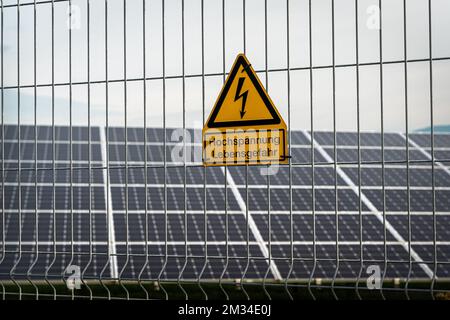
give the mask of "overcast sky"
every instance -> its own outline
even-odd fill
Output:
[[[204,0],[204,24],[205,98],[203,115],[201,67],[202,58],[201,33],[201,0],[185,0],[185,66],[185,75],[198,75],[185,80],[186,127],[201,127],[212,108],[223,83],[222,75],[209,76],[223,72],[222,50],[225,43],[225,72],[229,71],[237,54],[244,51],[243,40],[243,0],[225,0],[225,42],[222,35],[222,0]],[[269,73],[268,82],[269,93],[287,123],[288,121],[287,60],[287,14],[286,1],[268,0],[267,26],[268,68],[283,70]],[[156,79],[147,80],[147,95],[148,125],[161,127],[163,123],[162,38],[162,0],[147,0],[146,16],[147,77]],[[105,11],[104,0],[90,0],[90,80],[100,82],[91,85],[91,120],[93,125],[103,125],[105,121]],[[37,4],[36,34],[37,62],[37,83],[41,85],[37,91],[38,124],[51,124],[51,4]],[[4,40],[3,51],[3,87],[13,87],[4,91],[5,123],[17,123],[17,53],[17,7],[6,7],[3,11]],[[408,63],[408,102],[410,131],[430,126],[429,71],[428,62]],[[405,131],[404,67],[402,63],[384,65],[384,122],[386,131]],[[289,0],[290,67],[295,69],[309,66],[309,45],[308,0]],[[142,0],[126,0],[127,70],[126,79],[143,79],[143,27]],[[167,76],[182,76],[182,0],[165,0],[165,70]],[[331,0],[312,0],[312,58],[314,66],[332,65]],[[355,63],[355,13],[354,0],[335,0],[335,58],[338,65]],[[360,67],[361,130],[381,130],[379,65]],[[356,67],[336,68],[336,94],[337,130],[356,131]],[[407,59],[428,59],[428,0],[407,0]],[[124,78],[123,0],[108,0],[108,80],[119,80]],[[255,70],[265,70],[265,41],[264,0],[246,0],[246,53]],[[384,0],[382,9],[383,45],[383,61],[403,60],[403,0]],[[72,83],[87,82],[87,0],[73,0],[72,59]],[[332,68],[324,68],[313,71],[314,127],[318,130],[332,130]],[[291,129],[310,129],[309,70],[291,70],[290,75],[291,80],[290,101]],[[69,83],[68,1],[55,2],[55,84]],[[359,0],[359,62],[379,62],[379,32],[374,25],[374,5],[379,1]],[[20,85],[34,84],[34,35],[33,5],[20,8]],[[450,59],[433,62],[433,89],[435,124],[450,124]],[[433,58],[450,57],[450,0],[432,0],[432,26]],[[181,128],[183,107],[183,79],[166,79],[166,126]],[[143,126],[143,81],[128,81],[127,88],[128,126]],[[124,125],[124,83],[120,81],[109,84],[109,125]],[[87,125],[87,85],[73,84],[73,125]],[[57,85],[55,89],[56,124],[69,124],[69,85]],[[21,123],[34,123],[34,88],[20,89]],[[265,72],[257,73],[266,86]],[[4,0],[5,5],[17,2]]]

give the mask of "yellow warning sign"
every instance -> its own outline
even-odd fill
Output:
[[[287,130],[285,123],[244,54],[239,54],[236,59],[203,130],[203,159],[204,165],[220,165],[265,164],[288,163]]]

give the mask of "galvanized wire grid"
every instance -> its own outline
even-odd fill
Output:
[[[91,80],[91,20],[95,19],[90,10],[93,0],[86,0],[87,19],[86,24],[87,81],[72,81],[72,28],[67,29],[68,42],[69,81],[55,82],[55,71],[58,67],[55,57],[55,4],[62,2],[72,6],[71,0],[1,2],[2,202],[2,229],[0,267],[9,255],[15,255],[14,263],[7,274],[1,274],[2,298],[75,298],[79,297],[115,299],[134,298],[213,298],[219,290],[225,299],[229,299],[237,285],[243,298],[251,299],[256,290],[262,291],[267,299],[280,297],[277,288],[282,288],[284,298],[295,298],[299,290],[305,290],[304,297],[315,299],[321,297],[321,289],[330,289],[333,298],[340,299],[343,291],[354,293],[360,299],[367,297],[365,267],[369,262],[382,263],[382,287],[374,291],[383,299],[391,292],[402,291],[402,295],[409,299],[412,293],[425,293],[434,299],[437,292],[448,292],[444,289],[436,289],[438,264],[448,265],[449,261],[438,261],[437,234],[435,166],[450,163],[450,159],[435,159],[433,99],[433,61],[450,61],[450,57],[432,57],[432,1],[428,0],[428,34],[429,56],[419,59],[407,59],[407,1],[403,0],[403,38],[404,60],[383,60],[382,0],[377,0],[380,9],[379,50],[380,61],[359,62],[359,15],[358,1],[354,0],[356,54],[356,63],[336,64],[335,53],[335,7],[340,2],[331,0],[332,36],[332,65],[314,65],[312,18],[312,0],[308,2],[309,66],[292,67],[290,53],[290,26],[291,22],[290,1],[286,0],[286,68],[269,69],[268,60],[268,2],[264,0],[264,68],[257,71],[259,75],[265,75],[265,86],[270,94],[269,73],[285,72],[287,88],[287,119],[289,141],[292,141],[292,130],[291,71],[309,71],[309,88],[299,88],[309,95],[310,129],[301,132],[310,143],[310,161],[291,161],[288,166],[289,231],[289,258],[273,257],[271,201],[272,179],[270,174],[266,176],[265,196],[267,201],[267,230],[257,227],[249,207],[250,200],[249,167],[244,167],[245,186],[239,190],[229,169],[222,166],[225,226],[224,255],[209,255],[209,248],[216,246],[208,233],[208,177],[212,169],[190,161],[187,156],[186,130],[183,131],[183,164],[171,163],[167,153],[169,129],[166,122],[168,92],[166,82],[171,79],[180,79],[182,84],[182,127],[186,129],[186,78],[199,78],[201,82],[202,123],[212,106],[206,105],[205,79],[220,76],[224,82],[227,74],[226,51],[226,6],[229,1],[221,0],[222,52],[222,71],[215,73],[205,73],[205,57],[204,0],[200,0],[201,16],[201,74],[187,74],[185,69],[186,33],[185,8],[187,1],[181,0],[181,38],[182,74],[166,75],[166,0],[161,0],[161,24],[162,75],[147,77],[147,52],[152,49],[152,43],[148,43],[146,33],[146,11],[153,2],[142,0],[142,77],[127,78],[127,55],[130,49],[127,43],[127,2],[123,0],[123,79],[110,79],[108,41],[113,35],[107,33],[110,26],[116,22],[109,19],[108,5],[112,0],[104,0],[105,44],[105,80]],[[150,251],[150,241],[152,214],[145,200],[144,253],[134,253],[131,242],[134,231],[130,225],[129,198],[130,170],[139,168],[144,172],[144,199],[150,198],[148,170],[163,169],[163,199],[164,242],[158,255]],[[419,62],[429,62],[430,120],[430,151],[428,160],[410,160],[410,147],[415,145],[409,136],[408,109],[408,65]],[[385,160],[385,150],[383,65],[396,64],[404,66],[404,82],[405,140],[406,160]],[[432,260],[420,260],[412,245],[410,166],[425,164],[431,165],[432,218],[433,222],[433,247]],[[360,70],[362,66],[379,66],[381,124],[381,161],[362,161],[360,110]],[[357,161],[339,161],[337,157],[336,72],[337,68],[354,68],[356,79],[357,133]],[[347,280],[340,277],[341,264],[349,261],[340,254],[339,185],[340,178],[358,195],[359,260],[350,261],[359,264],[357,278]],[[317,167],[333,167],[335,242],[335,258],[327,259],[318,257],[316,194],[315,172]],[[311,169],[312,259],[297,254],[294,239],[294,216],[293,169],[302,167]],[[315,140],[314,70],[329,68],[332,72],[333,157]],[[407,239],[403,239],[387,219],[385,171],[387,165],[406,165],[407,217]],[[187,194],[189,169],[199,167],[203,173],[202,196],[203,205],[202,254],[190,254],[188,198]],[[129,163],[128,88],[129,83],[142,83],[143,105],[143,164]],[[147,83],[159,79],[162,84],[162,131],[163,163],[149,161],[148,146],[148,100]],[[124,164],[110,164],[111,127],[109,121],[110,85],[114,83],[123,83],[124,129]],[[182,196],[183,254],[172,253],[169,235],[169,169],[182,168]],[[37,7],[44,4],[51,5],[51,83],[37,83]],[[87,146],[87,166],[75,162],[73,158],[73,86],[87,85]],[[38,162],[37,88],[51,88],[51,166],[40,167]],[[69,161],[63,166],[57,164],[56,152],[55,87],[69,87]],[[80,251],[75,240],[75,232],[74,173],[84,170],[88,171],[88,245]],[[21,11],[28,6],[33,6],[34,71],[34,83],[23,85],[20,78],[21,68]],[[42,245],[39,240],[40,212],[38,204],[38,177],[41,172],[52,174],[51,251],[40,250]],[[21,157],[22,131],[21,112],[21,90],[34,89],[34,167],[24,166]],[[4,85],[4,66],[12,62],[4,60],[4,10],[15,9],[17,24],[17,85]],[[383,226],[383,261],[365,260],[363,235],[363,206],[368,207]],[[93,163],[91,108],[91,85],[103,84],[105,88],[105,128],[98,129],[102,142],[102,161]],[[69,242],[64,245],[57,243],[57,175],[58,171],[69,172]],[[5,114],[9,106],[4,99],[6,90],[17,92],[17,167],[5,166],[6,125]],[[92,180],[95,171],[102,171],[105,196],[105,212],[106,252],[97,252],[97,236],[94,231],[96,216],[92,200],[95,186]],[[17,250],[7,244],[6,213],[5,177],[10,173],[17,174],[17,231]],[[110,176],[112,171],[124,169],[124,204],[125,242],[117,245],[115,219],[118,213],[113,209]],[[370,202],[362,191],[362,165],[381,165],[382,210],[370,207]],[[28,230],[24,226],[22,173],[31,171],[34,175],[34,214],[33,245],[21,243]],[[245,247],[245,256],[239,256],[231,245],[229,202],[231,198],[241,204],[242,213],[245,217],[245,240],[240,245]],[[86,291],[71,290],[69,294],[61,284],[67,281],[67,273],[56,272],[54,266],[62,262],[57,259],[67,254],[70,258],[62,261],[64,271],[74,264],[79,256],[88,256],[80,272],[80,279]],[[408,263],[408,271],[402,287],[392,288],[385,285],[388,264]],[[408,260],[389,260],[388,231],[408,253]],[[429,277],[420,288],[411,288],[414,265],[419,265]],[[240,279],[230,279],[226,277],[231,261],[243,261],[244,270]],[[266,262],[262,278],[256,279],[248,277],[249,268],[257,260]],[[205,279],[204,275],[213,261],[223,264],[223,270],[217,279]],[[242,52],[247,53],[246,11],[247,4],[242,0]],[[196,279],[185,280],[183,274],[193,261],[200,261],[200,270]],[[325,263],[335,267],[331,279],[318,279],[316,271]],[[149,278],[146,273],[154,258],[163,259],[157,277]],[[308,264],[309,277],[299,279],[292,276],[298,263]],[[251,255],[253,239],[259,237],[263,240],[262,257]],[[144,258],[134,280],[124,275],[128,268],[133,268],[137,258]],[[43,274],[37,274],[34,269],[42,255],[46,256],[50,257]],[[357,166],[357,183],[353,182],[341,168],[351,165]],[[175,262],[182,261],[176,278],[169,278],[164,274]],[[89,269],[101,260],[100,272],[96,277],[89,276]],[[289,267],[287,273],[279,273],[277,262],[287,260]],[[32,256],[24,274],[17,270],[27,256]],[[321,162],[315,158],[318,153],[327,161]],[[136,282],[140,289],[136,295]]]

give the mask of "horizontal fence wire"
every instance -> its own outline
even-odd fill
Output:
[[[417,59],[374,62],[365,62],[358,64],[336,64],[335,66],[329,65],[319,65],[308,67],[299,67],[281,68],[262,70],[255,70],[256,73],[265,73],[266,71],[269,73],[283,72],[316,70],[338,68],[353,68],[365,66],[374,66],[396,64],[413,63],[445,61],[449,61],[450,57],[441,57],[439,58]],[[183,76],[179,75],[170,75],[166,76],[161,76],[119,79],[111,79],[106,82],[110,83],[137,82],[162,80],[177,79],[183,79]],[[219,73],[191,74],[184,75],[185,78],[220,77],[229,75],[228,71]],[[37,84],[36,87],[65,86],[69,86],[71,83],[66,82],[59,82],[61,83],[49,84]],[[5,86],[4,89],[30,88],[34,88],[34,85],[14,85],[10,86]],[[88,85],[88,81],[74,81],[71,85],[73,86],[80,85]],[[89,82],[92,84],[105,84],[106,80],[94,80]]]
[[[0,294],[3,299],[344,299],[448,298],[450,289],[449,258],[450,184],[450,134],[436,131],[436,63],[450,61],[450,56],[434,57],[434,1],[426,0],[428,57],[408,59],[408,1],[401,1],[402,59],[388,60],[383,56],[386,48],[383,9],[386,1],[376,0],[378,61],[361,61],[361,1],[353,1],[355,58],[353,63],[337,63],[337,10],[342,3],[329,0],[331,64],[316,64],[313,0],[304,1],[307,12],[307,38],[302,40],[308,53],[306,65],[295,65],[292,51],[299,40],[294,38],[294,0],[285,0],[281,14],[285,39],[285,67],[270,67],[272,51],[269,34],[271,26],[269,0],[260,1],[262,25],[261,31],[263,65],[255,69],[269,95],[277,91],[277,81],[269,81],[269,74],[282,73],[290,157],[289,164],[274,166],[233,166],[207,167],[194,156],[201,152],[201,141],[187,139],[200,131],[189,126],[191,92],[187,79],[199,79],[198,93],[203,125],[211,108],[206,87],[209,78],[217,77],[224,84],[228,75],[228,54],[234,45],[229,35],[239,29],[240,50],[247,55],[253,42],[248,1],[217,1],[218,12],[212,13],[207,1],[194,1],[142,0],[134,18],[131,2],[107,0],[52,0],[23,2],[1,1],[1,193]],[[429,132],[413,133],[410,65],[427,63],[427,82],[429,99]],[[402,66],[403,97],[404,133],[393,133],[386,130],[388,64]],[[351,142],[340,143],[338,96],[340,83],[335,74],[345,67],[353,70],[356,87],[345,94],[355,100],[356,131],[348,132]],[[362,70],[366,67],[377,67],[380,131],[364,132]],[[50,6],[50,81],[38,82],[40,6]],[[330,71],[331,86],[325,90],[330,99],[330,131],[317,130],[319,94],[325,94],[317,83],[319,69]],[[188,12],[195,10],[199,24],[200,72],[189,72],[190,30]],[[57,57],[61,31],[56,28],[59,18],[67,18],[67,81],[57,81],[57,73],[65,66]],[[102,18],[104,73],[99,81],[92,75],[100,67],[92,60],[98,36],[94,20]],[[75,5],[85,3],[85,42],[79,49],[74,41]],[[40,124],[38,88],[51,88],[49,125]],[[179,38],[180,73],[168,73],[170,54],[168,45],[175,33]],[[56,89],[67,86],[68,126],[58,123],[59,102]],[[86,125],[77,124],[77,86],[86,86]],[[205,21],[213,19],[221,30],[214,38],[219,52],[212,58],[206,44],[209,31]],[[150,124],[155,118],[150,88],[159,80],[161,123],[156,127]],[[159,44],[148,40],[153,22],[148,17],[157,2],[161,31]],[[74,79],[77,69],[74,60],[81,49],[86,56],[85,80]],[[148,54],[161,49],[161,74],[148,76],[152,61]],[[141,115],[135,115],[132,84],[141,83]],[[130,76],[130,59],[139,51],[142,75]],[[170,125],[174,94],[180,96],[177,116],[181,128]],[[27,122],[25,90],[33,88],[32,120]],[[32,83],[23,83],[23,70],[27,68],[26,53],[32,59]],[[297,109],[305,110],[309,128],[298,128]],[[104,100],[99,107],[93,85],[104,84]],[[131,19],[141,19],[141,34],[130,35]],[[221,71],[207,73],[205,66],[211,58],[219,62]],[[117,100],[121,100],[120,126],[111,119]],[[307,73],[307,82],[299,87],[293,76],[299,70]],[[68,5],[67,17],[59,17],[54,7],[60,2]],[[32,6],[32,29],[25,29],[24,12]],[[309,97],[306,104],[297,102],[293,96],[299,90]],[[227,16],[232,9],[241,26],[231,26]],[[120,65],[123,77],[112,76],[110,65]],[[168,17],[178,5],[179,23],[175,25]],[[121,41],[119,63],[110,44]],[[25,52],[23,38],[33,42],[33,52]],[[12,67],[17,71],[16,84],[8,83]],[[11,34],[5,23],[9,19],[15,22],[15,32]],[[168,80],[180,79],[179,89],[170,88]],[[173,159],[174,148],[181,150],[182,158]],[[92,5],[102,2],[101,17]],[[124,95],[114,96],[117,82]],[[167,138],[174,132],[181,133],[176,140]],[[139,127],[132,122],[136,116],[142,121]],[[13,42],[15,59],[8,52]],[[117,37],[112,26],[124,32]],[[374,144],[365,142],[366,137],[378,141]],[[7,95],[17,91],[16,101]],[[67,148],[60,159],[59,148]],[[392,136],[399,140],[393,144],[388,139]],[[44,129],[51,133],[42,139]]]

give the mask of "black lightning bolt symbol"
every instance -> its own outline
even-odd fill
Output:
[[[239,77],[237,88],[235,96],[234,101],[236,101],[241,98],[242,98],[242,105],[240,113],[242,119],[246,112],[245,110],[246,100],[247,100],[248,90],[242,93],[240,93],[245,80],[245,77]]]

